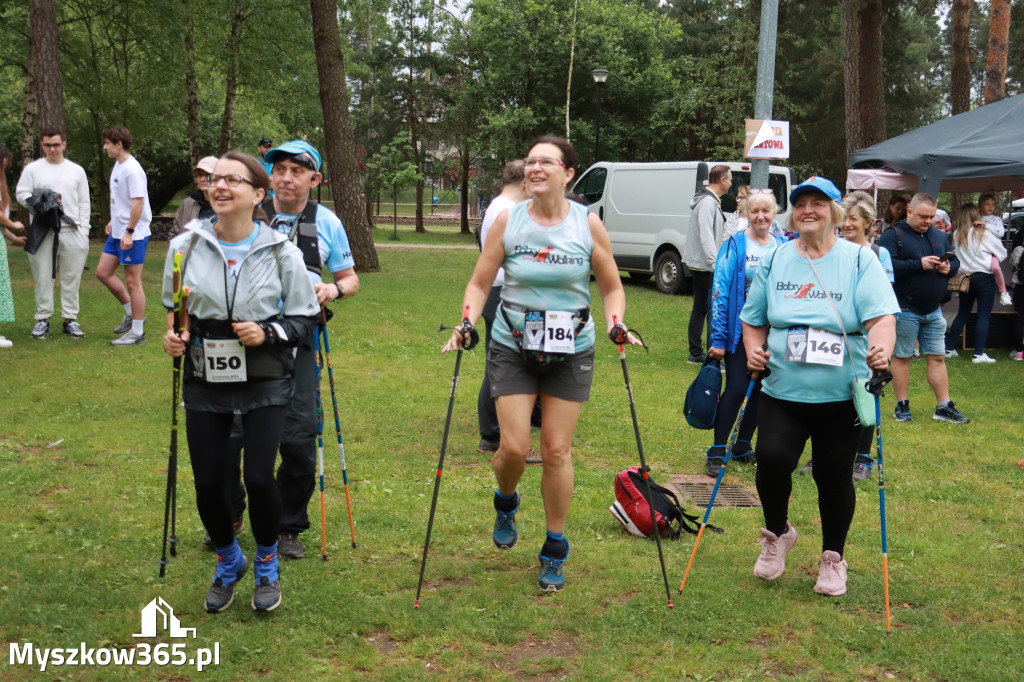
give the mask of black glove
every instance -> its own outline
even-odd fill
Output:
[[[479,335],[470,322],[468,318],[463,318],[462,324],[458,330],[463,336],[462,346],[464,350],[473,350],[479,342]],[[465,340],[464,335],[468,333],[470,336],[469,342]]]

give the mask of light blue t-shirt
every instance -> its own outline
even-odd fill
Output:
[[[749,234],[746,234],[745,290],[745,292],[749,292],[753,280],[759,266],[767,255],[776,249],[779,245],[774,240],[770,240],[768,244],[762,245],[751,238]]]
[[[218,240],[220,246],[224,253],[231,277],[233,283],[237,279],[238,271],[242,262],[248,254],[252,247],[259,230],[259,224],[257,224],[246,239],[237,243],[228,243]]]
[[[505,280],[501,301],[535,311],[576,311],[590,306],[589,282],[593,244],[586,207],[569,201],[570,210],[565,220],[554,227],[541,227],[531,219],[528,212],[529,200],[508,208],[508,218],[503,240]],[[497,314],[492,329],[495,341],[513,349],[517,347],[503,315]],[[593,347],[595,340],[594,321],[590,318],[575,339],[575,353]],[[510,321],[521,332],[524,327],[524,313],[506,309]]]
[[[322,265],[329,271],[333,273],[354,267],[355,263],[346,232],[340,220],[333,212],[318,204],[315,221],[317,228],[318,245]],[[274,226],[280,233],[288,235],[298,215],[278,213]],[[314,274],[309,273],[313,284],[322,280]]]
[[[803,255],[797,253],[798,244],[794,241],[782,245],[758,269],[740,316],[741,321],[754,326],[770,325],[768,340],[770,355],[768,366],[771,372],[763,381],[763,391],[774,398],[798,402],[833,402],[851,399],[852,379],[866,380],[872,374],[866,363],[867,337],[863,322],[888,314],[899,314],[900,308],[879,260],[870,249],[839,239],[826,255],[813,261],[839,311],[849,338],[851,352],[844,352],[842,367],[785,360],[790,327],[817,327],[841,335],[841,328],[821,286]]]

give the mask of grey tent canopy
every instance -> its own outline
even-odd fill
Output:
[[[916,178],[918,191],[937,196],[939,191],[966,192],[1024,190],[1024,93],[939,121],[853,153],[850,160],[850,169],[878,169],[894,171]]]

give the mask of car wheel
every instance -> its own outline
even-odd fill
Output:
[[[680,293],[684,283],[684,273],[679,254],[672,250],[666,250],[659,254],[655,261],[654,272],[656,287],[663,293],[672,295]]]

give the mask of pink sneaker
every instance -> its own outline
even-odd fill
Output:
[[[815,593],[832,596],[839,596],[845,594],[847,590],[847,578],[848,564],[834,551],[828,550],[823,553],[819,562],[819,575],[813,589]]]
[[[754,566],[754,575],[759,578],[770,581],[780,576],[785,570],[785,557],[796,543],[797,539],[797,533],[794,527],[787,521],[787,531],[779,537],[766,529],[761,530],[762,538],[756,541],[763,546],[761,553]]]

